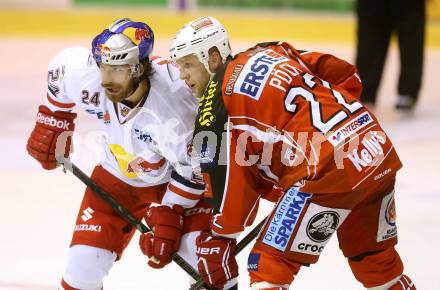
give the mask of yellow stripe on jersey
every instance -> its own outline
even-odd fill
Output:
[[[128,178],[133,179],[137,178],[137,173],[132,170],[130,170],[129,165],[131,162],[135,160],[136,156],[133,154],[126,151],[121,145],[117,144],[109,144],[109,147],[111,151],[115,157],[119,166],[119,169],[121,173],[122,174]]]

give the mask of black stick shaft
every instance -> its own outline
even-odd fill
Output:
[[[63,164],[64,168],[70,171],[79,179],[96,193],[106,202],[125,220],[133,226],[142,233],[145,233],[151,231],[148,227],[138,220],[125,208],[108,193],[103,190],[81,170],[74,164],[70,160],[65,158],[62,156],[58,156],[57,161],[62,164]],[[200,278],[197,271],[189,264],[179,255],[176,252],[171,255],[173,261],[178,265],[189,275],[195,280],[199,280]]]

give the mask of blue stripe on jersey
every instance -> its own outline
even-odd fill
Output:
[[[172,170],[171,177],[171,178],[184,185],[190,188],[197,190],[203,190],[205,189],[205,185],[203,184],[194,183],[178,174],[177,172],[173,171]]]

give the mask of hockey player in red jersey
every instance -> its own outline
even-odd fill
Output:
[[[179,65],[180,75],[200,98],[193,140],[193,154],[200,159],[201,168],[207,188],[205,194],[217,202],[210,231],[205,231],[196,239],[199,271],[207,284],[220,287],[228,280],[238,275],[238,267],[233,254],[237,237],[254,219],[260,199],[270,187],[260,185],[270,182],[282,193],[249,256],[248,267],[252,289],[288,289],[301,266],[316,263],[325,246],[334,234],[338,236],[340,248],[347,259],[354,276],[368,289],[416,290],[413,283],[403,272],[403,264],[395,248],[397,236],[394,190],[396,174],[401,167],[401,163],[392,144],[375,117],[358,100],[362,87],[355,68],[350,64],[331,55],[297,50],[288,43],[282,42],[261,43],[232,57],[227,32],[219,21],[211,17],[203,17],[189,23],[181,29],[173,40],[170,50],[171,57]]]
[[[188,87],[179,77],[178,70],[166,60],[151,55],[154,42],[153,32],[147,24],[120,18],[92,40],[92,51],[79,47],[67,48],[53,58],[49,65],[47,98],[44,105],[40,106],[35,127],[28,141],[27,150],[46,170],[55,169],[58,165],[55,158],[55,144],[63,132],[73,132],[76,115],[72,109],[79,108],[96,117],[106,137],[102,143],[103,157],[99,165],[94,170],[91,177],[93,181],[110,194],[139,220],[144,216],[148,225],[154,232],[141,235],[140,246],[143,253],[149,257],[148,264],[154,268],[161,268],[171,262],[171,254],[176,251],[196,268],[195,239],[202,229],[208,228],[212,215],[210,206],[201,201],[204,185],[199,173],[194,172],[187,148],[192,135],[197,105],[197,100]],[[103,288],[102,280],[108,273],[115,261],[119,259],[134,233],[134,229],[91,189],[87,188],[77,217],[67,263],[60,289],[98,290]],[[68,158],[71,143],[68,137],[64,152]],[[180,286],[168,281],[169,287],[176,289]],[[150,207],[154,203],[158,205]]]

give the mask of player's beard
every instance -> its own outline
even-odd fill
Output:
[[[116,103],[120,102],[129,97],[135,90],[136,89],[134,79],[131,79],[124,85],[114,83],[102,84],[102,85],[105,89],[105,93],[108,99],[113,102]],[[111,91],[116,91],[117,92],[113,92]]]

